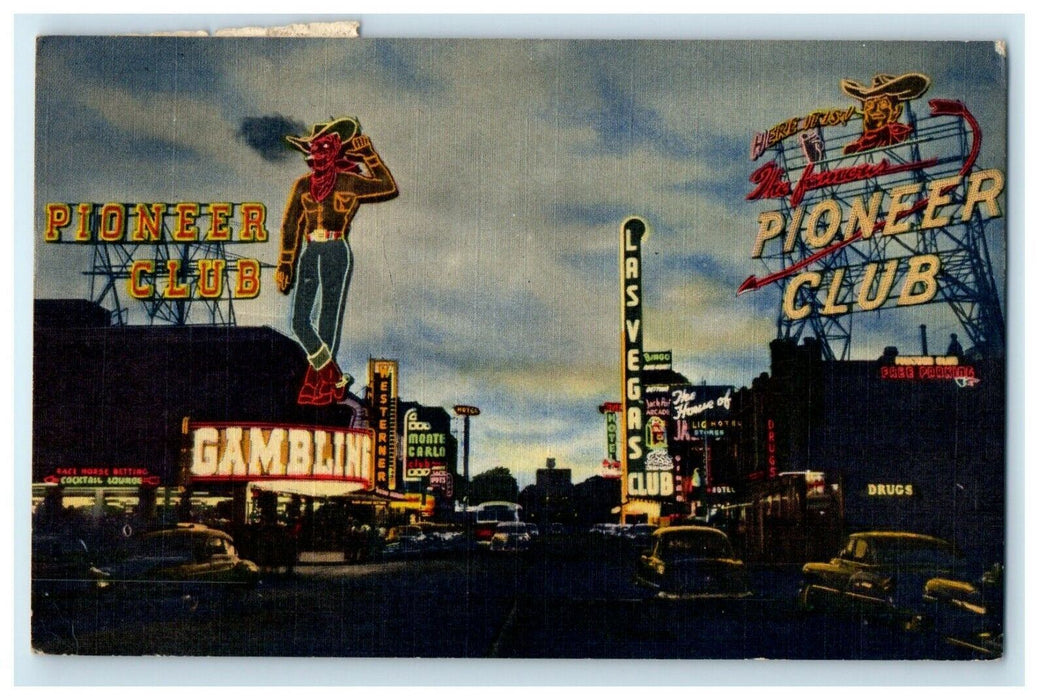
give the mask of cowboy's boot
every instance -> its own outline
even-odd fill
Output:
[[[307,369],[305,377],[297,399],[298,405],[322,405],[317,403],[318,392],[321,387],[322,382],[319,374],[315,368],[310,364]]]
[[[333,401],[341,401],[345,396],[348,388],[353,382],[351,375],[344,374],[333,360],[324,365],[319,372],[324,387],[328,389],[331,393]]]
[[[317,371],[317,386],[315,398],[313,404],[319,406],[325,406],[335,402],[335,387],[329,376],[328,368],[330,363],[324,367]]]

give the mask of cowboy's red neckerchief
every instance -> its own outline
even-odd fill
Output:
[[[333,192],[338,174],[344,172],[358,172],[358,159],[348,155],[342,145],[340,134],[331,133],[319,137],[309,142],[310,150],[307,162],[314,172],[310,175],[309,186],[313,201],[322,202]],[[330,145],[324,150],[323,145]]]

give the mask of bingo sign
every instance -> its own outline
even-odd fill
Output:
[[[762,263],[766,271],[747,277],[737,291],[738,295],[772,285],[780,294],[779,335],[798,339],[809,333],[829,342],[826,352],[840,360],[849,352],[849,335],[837,327],[848,314],[945,302],[974,310],[958,317],[976,344],[1002,342],[1004,329],[985,244],[985,221],[1002,216],[1003,171],[977,167],[983,137],[978,122],[962,102],[934,97],[930,77],[914,71],[899,75],[878,74],[862,80],[842,79],[840,103],[792,116],[753,135],[749,155],[754,164],[746,199],[764,207],[755,220],[752,258]],[[841,338],[844,345],[829,346]]]

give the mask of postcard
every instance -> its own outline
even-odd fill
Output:
[[[37,654],[86,656],[882,660],[1005,657],[1007,60],[1003,42],[412,39],[143,36],[40,36],[37,41],[33,242],[31,646]]]

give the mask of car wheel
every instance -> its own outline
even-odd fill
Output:
[[[195,612],[199,608],[200,602],[199,596],[191,594],[184,594],[181,598],[181,603],[183,607],[187,612],[191,613]]]
[[[801,611],[806,612],[811,612],[817,609],[814,601],[815,595],[813,589],[813,585],[809,583],[803,585],[798,595],[798,606]]]
[[[932,627],[930,620],[925,615],[919,614],[912,614],[905,619],[902,626],[905,631],[914,632],[919,632],[924,631]]]

